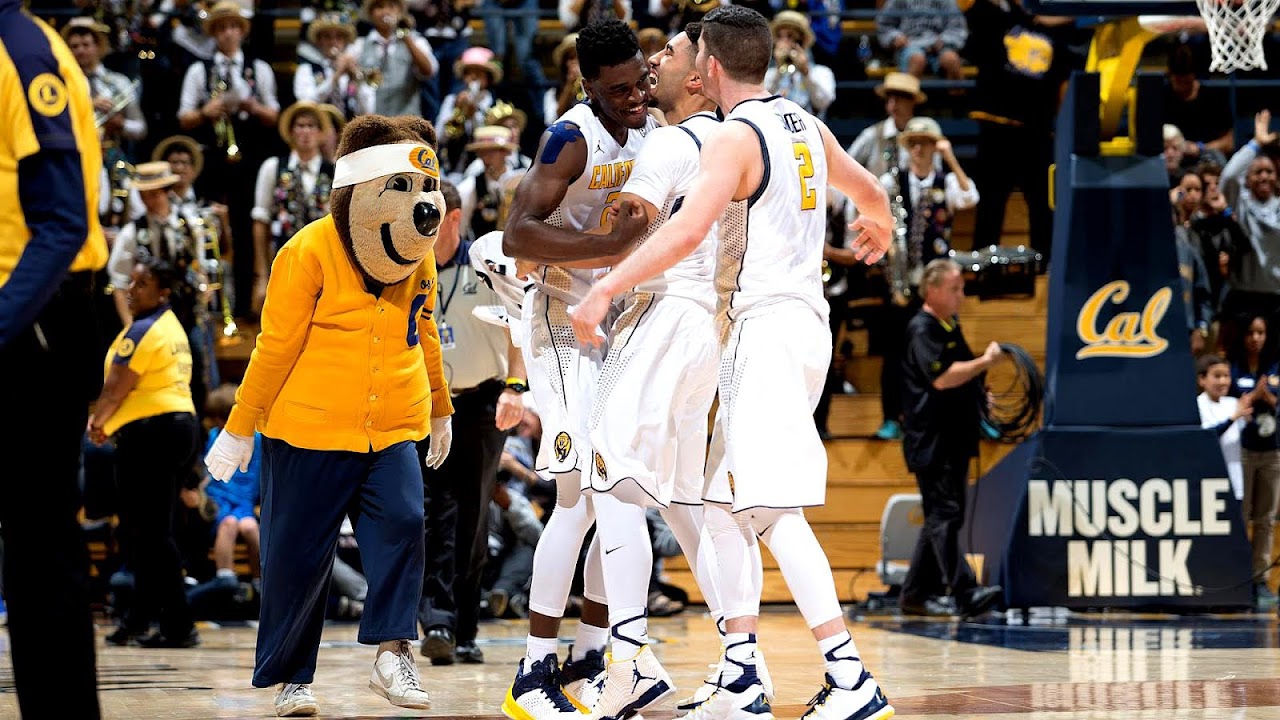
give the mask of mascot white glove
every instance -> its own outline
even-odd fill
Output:
[[[432,418],[431,422],[429,451],[424,461],[427,468],[438,469],[443,463],[449,454],[452,438],[451,417]]]
[[[225,483],[234,475],[237,468],[242,472],[247,471],[253,454],[254,447],[253,438],[240,436],[230,432],[224,428],[219,434],[204,461],[212,478]]]

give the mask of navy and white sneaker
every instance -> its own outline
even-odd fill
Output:
[[[719,660],[715,663],[709,665],[710,671],[701,684],[692,695],[679,701],[677,705],[678,710],[689,711],[706,701],[719,686],[717,683],[723,672],[725,660],[725,650],[722,645]],[[767,667],[763,653],[757,649],[755,666],[760,681],[764,688],[767,700],[772,703],[775,699],[773,682]]]
[[[882,720],[892,717],[895,712],[872,675],[864,668],[861,677],[853,689],[839,688],[829,673],[825,677],[825,685],[809,703],[809,709],[801,716],[801,720]]]
[[[592,713],[603,693],[607,676],[605,651],[601,650],[588,651],[582,659],[573,662],[573,647],[570,646],[569,657],[560,668],[560,680],[565,696],[582,713]]]
[[[659,662],[649,646],[645,644],[634,658],[624,661],[612,661],[608,664],[603,693],[591,715],[593,720],[623,720],[634,716],[646,709],[654,706],[674,693],[676,688],[670,676]]]
[[[558,671],[558,657],[553,653],[527,667],[527,658],[521,658],[517,675],[502,704],[502,712],[513,720],[551,720],[569,718],[580,720],[583,714],[568,699],[563,692]]]
[[[726,685],[717,687],[706,700],[682,716],[677,716],[676,720],[774,720],[771,705],[754,667],[750,667],[745,673],[736,680]]]

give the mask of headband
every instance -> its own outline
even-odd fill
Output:
[[[332,187],[336,189],[356,185],[380,177],[401,173],[421,174],[439,180],[439,166],[435,151],[429,146],[419,143],[401,143],[375,146],[352,152],[337,159]]]

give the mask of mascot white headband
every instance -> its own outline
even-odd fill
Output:
[[[353,186],[380,177],[402,173],[423,174],[439,180],[439,165],[435,151],[427,145],[419,143],[401,143],[368,147],[337,158],[332,188]]]

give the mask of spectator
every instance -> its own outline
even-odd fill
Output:
[[[1239,250],[1237,263],[1233,258],[1229,292],[1223,302],[1222,314],[1230,319],[1247,315],[1274,316],[1280,309],[1280,277],[1275,273],[1274,259],[1280,256],[1280,198],[1277,194],[1276,162],[1262,150],[1276,142],[1276,133],[1269,130],[1270,112],[1263,110],[1256,115],[1254,138],[1236,152],[1222,172],[1220,187],[1234,218],[1243,232],[1243,243]]]
[[[1202,427],[1213,430],[1217,436],[1222,450],[1230,483],[1234,494],[1238,500],[1243,498],[1243,474],[1241,458],[1241,431],[1252,416],[1251,401],[1243,401],[1228,395],[1232,382],[1229,363],[1219,355],[1207,354],[1197,359],[1197,378],[1201,393],[1196,398]]]
[[[560,21],[569,32],[576,32],[586,25],[595,21],[615,18],[630,22],[632,18],[632,0],[558,0],[557,8]]]
[[[1232,335],[1227,356],[1231,364],[1231,395],[1252,409],[1253,417],[1241,431],[1243,482],[1242,515],[1250,530],[1253,593],[1256,610],[1269,610],[1277,606],[1277,598],[1267,582],[1271,566],[1276,507],[1280,500],[1280,437],[1276,432],[1276,390],[1280,385],[1280,370],[1275,359],[1274,345],[1269,342],[1269,322],[1261,315],[1248,316],[1244,334]]]
[[[254,433],[254,453],[247,471],[237,470],[228,482],[211,482],[206,488],[207,496],[218,506],[214,520],[215,536],[213,547],[216,571],[215,582],[222,586],[234,587],[239,583],[234,567],[234,552],[237,540],[243,539],[248,548],[248,560],[256,583],[261,576],[259,551],[260,533],[257,512],[259,497],[261,469],[261,434]],[[206,417],[211,425],[203,451],[207,454],[225,425],[235,401],[236,385],[224,384],[211,393],[206,408]]]
[[[773,50],[773,62],[766,73],[764,85],[769,91],[787,98],[821,118],[835,98],[835,78],[830,68],[814,63],[811,52],[815,37],[807,18],[799,12],[784,10],[776,15],[770,23],[774,43]]]
[[[486,595],[490,614],[496,618],[511,616],[523,618],[528,617],[528,593],[532,576],[534,551],[543,526],[528,499],[522,494],[503,484],[499,484],[495,487],[493,500],[490,504],[488,517],[489,539],[489,574],[493,579],[486,585],[489,589]]]
[[[576,33],[570,33],[564,37],[552,53],[553,64],[559,69],[559,86],[548,88],[545,92],[543,102],[544,124],[550,126],[571,107],[586,98],[582,86],[582,79],[576,46]]]
[[[928,70],[936,74],[940,71],[947,79],[956,80],[961,79],[962,61],[958,51],[964,46],[968,33],[964,16],[960,13],[955,0],[885,0],[876,17],[879,40],[883,47],[893,51],[899,70],[919,78]]]
[[[124,142],[133,143],[141,140],[147,135],[147,126],[138,101],[139,93],[137,85],[124,75],[106,69],[100,62],[111,47],[107,34],[108,28],[88,17],[78,17],[68,21],[61,32],[88,81],[96,116],[106,119],[99,129],[105,145],[117,148]],[[103,158],[107,163],[113,160]]]
[[[505,127],[487,126],[478,129],[474,141],[466,146],[467,152],[476,154],[481,164],[480,172],[468,175],[458,184],[458,191],[461,198],[462,230],[472,237],[479,237],[489,232],[502,229],[498,224],[503,199],[501,181],[510,170],[508,161],[518,148],[511,142],[510,132]]]
[[[427,39],[406,27],[406,0],[364,0],[361,11],[362,18],[374,26],[367,36],[357,39],[349,51],[369,85],[376,85],[373,112],[384,115],[422,115],[419,87],[420,83],[434,76],[438,70],[438,62]],[[435,117],[434,108],[430,108],[429,117]]]
[[[926,101],[927,95],[921,91],[919,79],[906,73],[889,72],[875,91],[885,102],[886,119],[863,130],[848,148],[849,155],[878,177],[892,169],[907,166],[909,159],[906,149],[898,144],[897,136],[913,116],[916,106]]]
[[[442,101],[436,126],[440,135],[440,158],[444,172],[451,174],[462,173],[470,159],[465,155],[464,146],[470,142],[476,129],[484,125],[486,115],[496,102],[491,88],[501,82],[503,75],[501,66],[495,58],[493,51],[483,47],[473,47],[464,52],[456,65],[455,74],[461,78],[462,86],[458,92],[448,94]]]
[[[1210,325],[1215,320],[1216,306],[1210,283],[1210,277],[1198,242],[1193,242],[1192,220],[1202,201],[1202,184],[1198,175],[1188,171],[1171,193],[1175,218],[1175,239],[1180,278],[1183,286],[1183,297],[1192,354],[1198,356],[1206,351]]]
[[[294,77],[294,92],[296,100],[330,104],[340,109],[345,119],[373,111],[375,104],[375,89],[360,80],[356,58],[346,51],[356,38],[356,28],[337,13],[325,13],[311,23],[307,29],[307,44],[299,45],[299,62]]]
[[[1169,55],[1163,104],[1165,122],[1177,127],[1183,132],[1182,151],[1189,164],[1194,164],[1210,149],[1222,157],[1231,154],[1234,148],[1233,129],[1234,125],[1229,94],[1226,89],[1205,87],[1197,77],[1193,50],[1189,45],[1179,44]]]
[[[1176,186],[1184,173],[1194,169],[1197,164],[1204,162],[1212,163],[1221,166],[1226,160],[1222,153],[1211,147],[1205,147],[1195,155],[1191,155],[1186,152],[1187,144],[1182,132],[1177,126],[1167,123],[1163,125],[1164,155],[1166,169],[1169,175],[1171,187]]]
[[[437,74],[426,81],[427,93],[437,101],[455,90],[460,81],[455,72],[455,61],[471,46],[472,30],[470,25],[473,3],[469,1],[459,2],[452,0],[409,0],[408,8],[417,26],[430,43],[439,66]]]

